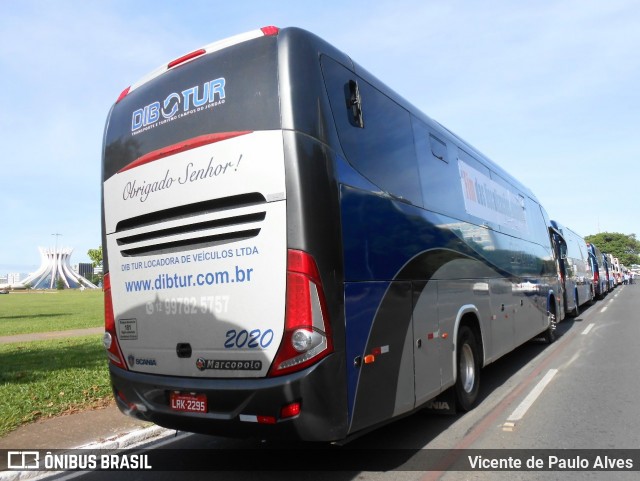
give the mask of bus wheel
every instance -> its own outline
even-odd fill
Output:
[[[466,325],[462,325],[459,330],[457,344],[457,378],[455,386],[458,407],[464,411],[471,410],[478,396],[480,380],[480,353],[479,348],[474,331]]]
[[[557,325],[555,313],[550,311],[548,314],[549,321],[549,325],[547,329],[544,333],[544,338],[547,343],[552,344],[556,339],[556,329]]]

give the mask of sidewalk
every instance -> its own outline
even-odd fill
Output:
[[[27,342],[60,338],[76,337],[85,336],[96,334],[102,334],[104,331],[104,327],[96,327],[94,328],[79,329],[60,331],[22,334],[6,336],[0,336],[0,344],[16,343],[21,342]]]
[[[122,414],[113,402],[108,407],[49,418],[41,419],[33,423],[24,425],[0,439],[0,449],[17,450],[60,449],[70,449],[90,444],[101,444],[107,441],[135,431],[153,426],[153,424],[143,422]]]
[[[105,408],[81,412],[38,421],[21,427],[0,439],[0,481],[29,481],[44,480],[58,475],[63,471],[17,470],[8,470],[10,451],[41,451],[60,450],[65,451],[78,448],[94,450],[119,450],[133,448],[176,435],[175,431],[137,420],[121,413],[114,403]]]

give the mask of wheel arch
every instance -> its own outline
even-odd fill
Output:
[[[546,306],[547,314],[547,319],[552,312],[556,315],[557,322],[559,322],[565,317],[566,313],[562,308],[562,304],[559,302],[555,292],[553,290],[549,290],[547,294],[547,308]],[[575,295],[577,296],[577,291]]]
[[[480,346],[482,363],[480,367],[484,367],[486,362],[485,355],[485,334],[481,326],[479,309],[471,303],[460,307],[457,314],[454,326],[453,339],[452,361],[453,371],[453,383],[457,383],[457,364],[458,342],[458,335],[460,326],[465,325],[469,326],[476,334]]]

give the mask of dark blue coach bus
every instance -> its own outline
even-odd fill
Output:
[[[580,306],[594,301],[594,289],[589,250],[585,241],[580,235],[556,221],[551,220],[552,234],[558,237],[557,245],[562,247],[555,253],[558,259],[559,271],[563,287],[563,296],[564,312],[576,317],[580,314]]]
[[[459,409],[468,410],[477,402],[481,369],[526,341],[541,335],[552,341],[561,298],[546,214],[532,193],[485,156],[411,105],[341,52],[314,35],[300,29],[267,27],[203,47],[165,65],[124,91],[110,111],[105,130],[102,167],[105,292],[105,341],[115,399],[122,412],[171,428],[236,437],[250,436],[336,441],[420,409],[439,394],[452,387]]]

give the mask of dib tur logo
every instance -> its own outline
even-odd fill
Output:
[[[206,106],[225,99],[225,78],[219,78],[207,82],[202,85],[193,86],[179,93],[175,92],[170,93],[163,101],[156,101],[142,108],[135,110],[132,115],[132,132],[157,122],[162,118],[166,119],[170,119],[180,112],[186,113],[193,109]]]

